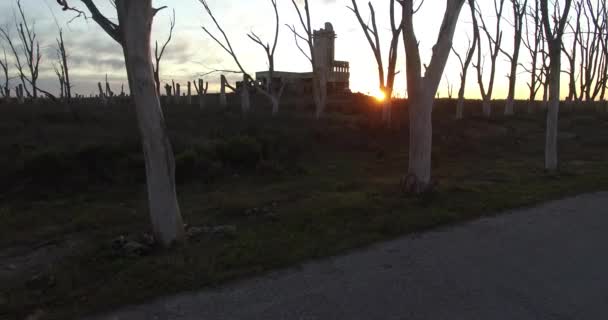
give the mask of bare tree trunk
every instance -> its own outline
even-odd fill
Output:
[[[560,57],[553,55],[551,57],[551,68],[549,80],[550,81],[549,90],[549,100],[546,125],[545,167],[547,170],[556,170],[558,165],[557,145],[558,125],[558,119],[560,103],[559,95],[560,93],[560,62],[559,64]]]
[[[205,96],[208,90],[208,81],[206,84],[202,79],[198,79],[198,87],[195,81],[194,84],[196,91],[198,95],[199,105],[199,107],[202,111],[205,107]]]
[[[104,94],[103,88],[101,82],[98,82],[99,97],[100,101],[104,106],[108,104],[108,100],[105,93]]]
[[[464,61],[456,50],[452,49],[455,54],[460,62],[461,68],[460,78],[461,78],[456,110],[456,119],[463,119],[464,109],[464,99],[467,77],[468,69],[471,63],[477,47],[480,40],[479,37],[479,28],[476,16],[475,9],[475,0],[468,0],[469,7],[473,23],[472,25],[474,38],[472,43],[467,50]]]
[[[176,193],[175,176],[175,166],[172,148],[166,130],[164,118],[155,86],[151,56],[150,40],[152,20],[155,13],[150,0],[129,1],[125,0],[117,0],[116,5],[123,41],[123,46],[131,93],[134,99],[146,165],[149,207],[153,231],[156,238],[165,248],[176,242],[184,241],[184,228]]]
[[[292,0],[292,3],[297,12],[301,25],[306,35],[299,35],[294,26],[287,26],[292,30],[297,46],[310,62],[313,70],[312,88],[315,107],[315,115],[317,119],[321,118],[325,110],[327,99],[327,79],[328,75],[326,73],[327,66],[320,66],[318,59],[322,58],[322,64],[325,64],[326,59],[324,57],[316,57],[313,44],[313,31],[311,25],[311,19],[309,2],[308,0],[304,0],[304,10],[305,14],[304,17],[296,1],[297,0]],[[309,56],[300,46],[298,40],[299,38],[305,41],[308,47]]]
[[[0,59],[0,66],[2,69],[4,76],[4,83],[2,87],[0,87],[0,90],[2,95],[5,99],[6,103],[10,103],[10,98],[9,77],[9,66],[7,57],[6,52],[4,49],[3,52],[4,54],[3,59]]]
[[[191,105],[192,101],[191,90],[191,83],[189,80],[187,83],[187,100],[186,104],[189,105]]]
[[[409,109],[410,125],[410,131],[408,171],[408,177],[406,183],[407,190],[417,193],[426,191],[431,182],[432,127],[432,111],[434,103],[434,94],[428,92],[423,88],[417,88],[414,90],[408,90],[410,103]]]
[[[181,91],[181,87],[179,83],[178,82],[175,86],[175,96],[174,94],[175,103],[176,105],[181,104],[181,98],[182,100]]]
[[[491,102],[495,81],[496,65],[497,57],[501,50],[502,38],[501,24],[504,5],[504,0],[498,0],[493,2],[497,21],[494,36],[491,35],[487,27],[482,13],[478,11],[481,24],[481,30],[483,30],[488,42],[488,47],[490,51],[490,70],[489,83],[486,90],[483,80],[483,63],[481,51],[481,39],[478,43],[477,54],[477,64],[475,65],[477,72],[478,82],[483,102],[483,114],[487,117],[491,116]]]
[[[425,192],[430,187],[431,181],[432,120],[432,112],[435,94],[440,82],[451,50],[453,37],[460,12],[465,0],[446,0],[446,9],[439,35],[433,51],[432,57],[424,76],[422,76],[422,69],[419,48],[419,43],[414,32],[413,21],[414,8],[413,0],[406,0],[402,2],[403,14],[403,38],[406,55],[406,66],[408,94],[410,102],[409,110],[410,120],[410,137],[408,174],[405,180],[405,186],[406,190],[417,193]]]
[[[219,99],[220,105],[221,107],[225,107],[227,106],[226,87],[226,83],[227,81],[224,75],[221,75],[220,95]]]
[[[16,88],[16,90],[17,100],[18,104],[24,104],[25,100],[25,97],[24,88],[23,84],[19,84]]]
[[[557,12],[550,18],[548,7],[548,0],[541,0],[541,7],[543,24],[549,50],[550,68],[548,79],[550,82],[550,97],[547,116],[546,142],[545,145],[545,169],[552,171],[556,171],[558,164],[557,147],[558,121],[560,98],[561,57],[562,45],[562,38],[572,2],[572,0],[565,0],[564,12],[561,17],[556,16]],[[551,27],[550,19],[553,20],[555,24],[555,29]]]
[[[244,74],[243,77],[243,82],[240,89],[241,103],[241,107],[243,114],[247,114],[250,110],[250,95],[248,81],[249,80],[246,74]]]

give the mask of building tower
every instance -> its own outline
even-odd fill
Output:
[[[334,66],[335,42],[336,34],[331,23],[327,22],[326,21],[325,26],[326,27],[319,30],[315,30],[313,34],[313,50],[315,57],[316,67],[321,71],[326,71],[328,75],[332,70],[333,64]]]

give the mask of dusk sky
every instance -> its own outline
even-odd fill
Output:
[[[51,65],[56,59],[56,38],[58,34],[58,25],[64,30],[74,92],[87,95],[96,92],[96,82],[103,81],[107,72],[113,91],[120,92],[120,85],[127,82],[121,48],[91,20],[80,18],[68,24],[75,14],[68,12],[62,12],[54,0],[21,0],[28,18],[35,23],[43,54],[41,65],[40,87],[55,93],[58,89],[58,84]],[[197,0],[153,1],[156,8],[165,5],[170,8],[160,12],[154,21],[153,38],[163,42],[167,36],[171,8],[175,9],[177,21],[174,37],[161,64],[161,82],[170,82],[172,78],[177,82],[184,83],[211,69],[237,69],[229,56],[201,30],[202,24],[215,31],[211,20]],[[351,91],[375,94],[378,89],[377,67],[370,48],[354,15],[347,7],[351,0],[311,0],[312,23],[315,29],[321,28],[326,21],[331,21],[337,34],[336,45],[336,59],[349,61],[351,68]],[[246,70],[252,74],[267,68],[266,56],[262,49],[245,35],[252,29],[266,41],[272,41],[274,26],[274,16],[270,0],[209,0],[209,5],[226,31]],[[310,71],[310,65],[294,44],[294,38],[285,24],[298,24],[297,16],[290,0],[277,0],[281,17],[280,37],[276,55],[276,71]],[[415,25],[420,44],[422,57],[427,64],[445,8],[445,1],[426,1],[422,9],[415,17]],[[465,5],[461,14],[454,41],[455,49],[464,54],[470,36],[471,22],[469,10]],[[458,89],[460,67],[456,57],[452,53],[439,91],[441,96],[447,96],[447,81],[453,84],[455,96]],[[388,19],[388,1],[372,1],[376,9],[382,42],[388,45],[390,30]],[[508,61],[504,55],[500,55],[496,78],[496,89],[494,97],[500,99],[506,96]],[[16,7],[15,1],[3,0],[0,4],[0,24],[8,26],[16,38],[14,22]],[[398,68],[401,72],[397,77],[395,94],[400,97],[405,95],[404,50],[400,39]],[[470,68],[466,95],[470,98],[480,97],[474,69]],[[513,35],[510,22],[504,21],[504,50],[511,51]],[[521,69],[517,97],[526,98],[528,75]],[[491,1],[483,1],[482,10],[488,24],[493,24],[495,19]],[[115,20],[116,14],[108,0],[97,0],[97,4],[108,17]],[[206,78],[210,83],[210,92],[218,89],[219,73]],[[366,2],[359,0],[359,7],[365,20],[369,16]],[[512,21],[510,3],[505,1],[505,15],[507,20]],[[80,1],[72,0],[71,5],[85,9]],[[524,47],[522,53],[522,63],[529,59]],[[229,75],[229,81],[235,81],[239,75]],[[388,48],[383,47],[383,57],[387,58]],[[482,37],[482,44],[487,45],[487,41]],[[13,67],[12,72],[16,77],[16,71]],[[2,46],[7,47],[3,40]]]

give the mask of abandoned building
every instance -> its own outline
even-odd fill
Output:
[[[327,22],[324,28],[314,31],[313,38],[313,53],[315,56],[315,63],[320,70],[325,70],[328,77],[327,89],[329,95],[334,95],[342,93],[350,92],[349,85],[350,72],[349,67],[349,62],[335,60],[335,44],[336,34],[331,23]],[[312,93],[312,84],[313,72],[300,73],[296,72],[290,72],[274,71],[273,76],[273,84],[279,88],[285,83],[284,94],[299,95]],[[256,80],[265,85],[267,84],[270,76],[268,71],[256,72]]]

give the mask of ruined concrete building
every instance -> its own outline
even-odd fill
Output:
[[[349,85],[350,72],[349,67],[349,62],[335,60],[335,44],[336,34],[331,23],[327,22],[324,28],[314,31],[313,37],[313,53],[315,56],[315,62],[320,70],[325,70],[328,75],[328,82],[327,86],[329,95],[333,95],[348,92],[350,92]],[[279,88],[285,82],[285,93],[295,95],[309,94],[312,93],[312,84],[313,72],[308,72],[304,73],[290,72],[274,71],[273,76],[274,80],[273,83]],[[268,83],[269,77],[269,71],[264,71],[260,72],[256,72],[256,80],[261,82],[264,86]]]

